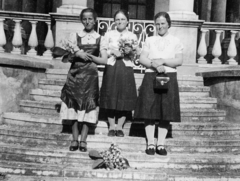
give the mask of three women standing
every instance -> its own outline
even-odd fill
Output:
[[[100,96],[100,107],[106,109],[108,119],[109,123],[109,129],[108,136],[117,136],[122,137],[124,136],[123,129],[123,125],[125,121],[128,112],[134,110],[136,104],[137,96],[136,86],[134,76],[133,68],[133,64],[130,57],[125,56],[119,49],[119,45],[121,40],[131,40],[129,46],[133,50],[136,48],[137,38],[135,34],[127,30],[127,28],[129,21],[129,17],[127,12],[123,10],[120,10],[115,13],[114,19],[117,29],[107,32],[104,37],[104,40],[108,47],[108,55],[109,59],[104,71],[103,79]],[[117,126],[115,129],[115,119],[119,120]]]
[[[107,64],[107,56],[106,47],[101,39],[100,35],[94,31],[94,27],[97,19],[97,15],[95,11],[91,8],[87,8],[81,11],[80,20],[84,27],[83,31],[76,33],[72,34],[65,42],[63,46],[64,47],[72,50],[64,55],[62,61],[71,63],[70,69],[68,73],[66,82],[62,90],[61,95],[62,104],[61,107],[61,118],[64,119],[73,121],[72,130],[73,137],[73,141],[71,142],[70,151],[74,151],[78,149],[81,151],[86,152],[87,150],[87,145],[86,141],[88,133],[89,127],[92,124],[96,124],[98,118],[97,109],[99,96],[98,73],[97,64]],[[81,127],[81,136],[80,143],[78,142],[79,130],[80,125]],[[101,57],[98,57],[100,53]]]
[[[135,118],[145,119],[145,129],[147,140],[147,146],[146,153],[154,156],[155,152],[160,155],[167,155],[167,151],[164,147],[166,137],[170,123],[171,122],[180,122],[180,114],[179,91],[178,87],[177,78],[176,67],[181,65],[183,61],[182,56],[183,47],[179,39],[171,35],[168,30],[171,26],[171,21],[167,12],[161,12],[155,15],[154,19],[157,35],[147,38],[144,45],[140,58],[140,63],[146,67],[145,75],[141,86],[139,96],[137,102],[137,106],[135,112]],[[157,74],[158,73],[163,73],[169,76],[170,79],[168,91],[162,90],[158,90],[154,89],[154,80]],[[157,146],[155,146],[154,136],[155,132],[155,122],[158,122],[158,133]]]

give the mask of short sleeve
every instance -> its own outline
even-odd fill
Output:
[[[150,39],[148,38],[147,37],[144,43],[142,51],[144,51],[149,52],[150,48]]]
[[[175,54],[183,53],[183,46],[179,39],[178,39],[176,43],[175,50]]]
[[[107,51],[108,49],[108,43],[105,37],[103,36],[101,36],[100,47],[100,51],[105,50]]]

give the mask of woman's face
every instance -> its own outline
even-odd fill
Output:
[[[168,31],[169,25],[165,17],[161,16],[157,18],[155,22],[155,25],[157,33],[161,36],[165,35]]]
[[[118,30],[121,31],[125,30],[127,26],[128,22],[127,18],[124,14],[120,13],[118,13],[115,18],[115,22]]]
[[[93,13],[89,12],[85,12],[83,15],[82,20],[81,20],[85,28],[85,30],[89,32],[93,30],[94,28],[95,22],[94,18]]]

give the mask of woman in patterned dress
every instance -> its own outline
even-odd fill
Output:
[[[161,12],[155,15],[154,19],[157,35],[147,38],[140,56],[140,63],[146,67],[145,75],[140,89],[139,96],[137,101],[137,105],[135,111],[135,118],[144,119],[145,123],[145,129],[147,140],[147,145],[146,153],[149,155],[154,155],[156,151],[156,153],[160,155],[167,155],[167,152],[164,146],[166,137],[170,123],[171,122],[180,122],[180,113],[179,92],[177,80],[177,76],[176,67],[180,66],[183,62],[182,55],[183,47],[179,39],[170,34],[168,30],[171,26],[171,21],[167,12]],[[153,82],[155,78],[157,73],[163,73],[167,74],[170,78],[168,91],[162,90],[156,90],[153,86]],[[157,146],[155,146],[154,136],[155,132],[155,122],[158,122],[158,133]]]
[[[129,19],[128,13],[124,10],[120,10],[115,13],[114,18],[115,23],[117,28],[106,33],[104,37],[104,40],[108,46],[108,51],[107,49],[109,59],[104,71],[103,79],[100,96],[100,108],[104,108],[106,110],[109,124],[109,129],[108,136],[117,136],[122,137],[124,136],[123,129],[123,125],[126,119],[126,115],[135,108],[137,96],[136,86],[134,77],[133,66],[133,62],[129,59],[125,58],[122,54],[119,49],[119,43],[120,39],[130,39],[137,42],[137,38],[135,34],[127,30]],[[115,129],[115,119],[119,120]]]
[[[88,133],[89,128],[92,124],[96,124],[98,118],[97,109],[99,96],[98,73],[97,64],[107,64],[107,56],[106,47],[101,39],[101,36],[94,30],[94,26],[96,22],[97,18],[97,14],[92,8],[87,8],[81,11],[80,20],[85,28],[80,32],[71,34],[69,38],[64,43],[67,48],[71,47],[71,52],[64,55],[62,61],[71,63],[70,69],[68,73],[66,82],[62,90],[61,95],[62,104],[61,107],[61,119],[72,120],[73,123],[72,128],[73,140],[69,148],[71,152],[72,151],[78,150],[85,152],[87,151],[87,145],[86,141]],[[79,132],[79,128],[81,125],[81,136],[80,143],[78,142]],[[101,55],[99,58],[99,54]]]

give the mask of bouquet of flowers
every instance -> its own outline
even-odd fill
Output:
[[[124,58],[127,58],[131,60],[134,58],[135,58],[137,51],[136,53],[136,49],[138,45],[138,44],[137,40],[132,39],[128,37],[121,37],[119,40],[119,50],[122,54]]]
[[[122,156],[121,154],[121,150],[117,145],[113,143],[108,150],[100,152],[97,152],[93,150],[89,152],[89,156],[93,159],[96,159],[95,163],[93,164],[93,168],[105,168],[108,170],[118,169],[121,170],[126,169],[130,166],[127,159]]]

